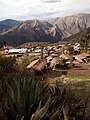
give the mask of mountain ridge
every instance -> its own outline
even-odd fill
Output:
[[[8,25],[9,26],[5,31],[5,26],[3,31],[3,28],[0,32],[0,40],[5,41],[7,44],[14,45],[22,44],[28,42],[58,42],[63,39],[71,36],[77,33],[81,32],[85,29],[89,27],[90,27],[90,14],[86,14],[82,13],[84,14],[77,14],[69,16],[63,17],[52,18],[46,21],[37,20],[37,19],[32,20],[20,21],[15,21],[10,20]],[[0,21],[0,26],[2,25]],[[10,22],[11,21],[11,24]]]

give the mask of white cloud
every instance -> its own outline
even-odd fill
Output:
[[[62,2],[59,0],[41,0],[41,2],[49,3],[53,3]]]
[[[78,13],[82,12],[86,12],[90,13],[90,0],[84,1],[86,0],[60,0],[62,1],[58,0],[0,0],[0,19],[12,18],[17,19],[29,19],[38,18],[36,19],[41,18],[39,19],[47,18],[51,17],[62,16]]]

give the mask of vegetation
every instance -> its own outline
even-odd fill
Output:
[[[34,72],[32,73],[28,71],[22,72],[21,70],[20,74],[18,69],[18,71],[18,75],[16,74],[15,73],[17,73],[17,71],[15,71],[16,61],[15,57],[10,57],[0,56],[0,61],[1,59],[0,65],[2,72],[3,70],[3,75],[0,79],[0,104],[0,119],[3,120],[74,120],[72,119],[79,120],[85,120],[85,111],[87,103],[87,99],[83,100],[82,100],[80,96],[76,96],[76,95],[73,90],[72,92],[71,86],[69,83],[65,84],[61,81],[63,80],[57,79],[51,86],[50,84],[43,76],[39,76],[39,75],[36,76]],[[63,61],[63,64],[65,64],[65,61]],[[13,73],[14,71],[14,74],[11,74]]]
[[[59,61],[58,65],[57,63],[55,67],[59,69],[65,69],[63,70],[68,69],[69,69],[73,67],[74,66],[73,59],[69,60],[69,61],[69,63],[67,63],[68,60],[67,60],[63,58],[60,60]]]
[[[74,47],[72,45],[68,45],[67,48],[68,53],[69,55],[73,55],[74,53]]]
[[[66,120],[67,117],[67,120],[73,120],[73,118],[74,118],[78,120],[85,120],[84,117],[82,119],[83,114],[83,110],[84,111],[86,107],[84,107],[86,102],[81,100],[81,98],[77,98],[74,94],[75,93],[71,92],[70,87],[66,85],[62,84],[62,82],[58,81],[56,83],[54,87],[51,87],[43,82],[42,80],[43,79],[39,77],[27,76],[29,77],[24,77],[15,79],[15,78],[11,80],[11,78],[5,78],[2,82],[1,80],[2,86],[1,90],[3,90],[4,95],[8,95],[6,96],[8,97],[4,96],[6,99],[6,100],[3,104],[1,110],[6,113],[2,114],[7,117],[7,120],[23,120],[21,119],[28,120]],[[6,85],[6,89],[5,91],[5,87]],[[66,108],[67,110],[67,111],[65,110]]]
[[[20,70],[20,71],[24,71],[25,70],[27,65],[29,64],[30,60],[28,53],[25,53],[21,58],[19,63],[18,66]]]
[[[67,68],[66,61],[68,61],[63,58],[61,58],[60,62],[59,60],[59,65],[60,69],[64,69]]]
[[[3,75],[1,74],[5,75],[5,73],[9,73],[13,71],[14,71],[16,60],[16,58],[14,57],[10,57],[2,56],[1,54],[0,59],[0,75]]]
[[[13,81],[13,85],[12,83],[11,85],[7,83],[7,91],[10,99],[9,100],[7,111],[9,112],[10,118],[14,120],[19,119],[23,117],[25,118],[23,119],[29,120],[34,113],[38,108],[40,102],[42,98],[42,94],[44,93],[44,88],[42,87],[44,87],[42,83],[36,80],[35,82],[34,79],[35,78],[24,78],[26,77],[16,80]]]
[[[89,29],[86,29],[80,36],[79,38],[80,42],[80,44],[83,51],[84,48],[86,52],[87,52],[90,42],[90,38]]]
[[[77,81],[75,80],[80,81],[78,80],[82,81],[89,80],[90,78],[90,76],[77,76],[79,75],[75,76],[74,75],[72,76],[73,75],[68,75],[67,78],[72,79],[70,80]]]
[[[6,46],[6,42],[0,42],[0,49],[4,46]]]

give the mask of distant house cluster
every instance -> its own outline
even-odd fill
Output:
[[[74,43],[76,44],[55,44],[39,45],[34,45],[28,44],[24,46],[19,46],[22,48],[13,48],[7,47],[9,48],[4,48],[4,51],[1,51],[0,54],[22,54],[27,53],[32,56],[40,56],[36,59],[35,57],[35,60],[31,61],[31,62],[27,67],[27,69],[31,69],[35,70],[34,69],[38,71],[45,69],[43,68],[48,68],[48,67],[53,69],[57,66],[56,65],[58,66],[58,64],[64,64],[64,63],[68,64],[73,63],[73,64],[86,63],[90,62],[90,54],[89,54],[85,52],[81,52],[81,48],[79,43]]]
[[[64,44],[60,45],[56,44],[52,45],[53,44],[45,46],[43,48],[43,59],[38,59],[34,61],[31,62],[27,67],[27,69],[33,69],[39,71],[45,68],[49,68],[47,67],[54,69],[56,65],[60,64],[60,60],[65,60],[63,61],[67,64],[73,63],[74,64],[85,63],[90,62],[90,54],[83,52],[84,53],[80,53],[80,45],[79,43],[75,43],[73,46],[72,44],[73,48],[73,53],[71,56],[69,53],[69,49],[67,49],[67,46],[71,46],[71,44],[67,45]],[[41,47],[33,47],[30,49],[34,50],[31,52],[36,52],[37,50],[38,48],[39,50],[40,54],[42,50]],[[40,70],[39,67],[41,68]],[[43,66],[41,67],[39,66]]]

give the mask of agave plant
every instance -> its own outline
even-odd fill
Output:
[[[5,80],[2,78],[0,78],[0,120],[7,120],[6,109],[5,104],[6,106],[7,100],[7,96],[6,91]]]
[[[50,97],[46,103],[43,108],[37,110],[32,116],[30,120],[46,120],[46,115],[49,113],[47,113],[50,106],[51,99]],[[48,119],[49,120],[55,120],[58,115],[60,111],[59,110],[55,110],[57,111],[51,115]],[[49,116],[49,115],[48,114],[48,116]]]
[[[85,101],[82,101],[79,97],[78,99],[75,95],[67,85],[62,84],[62,82],[56,82],[56,85],[53,87],[48,86],[45,82],[42,81],[42,78],[34,76],[35,77],[25,76],[21,77],[21,78],[19,77],[18,79],[14,78],[13,79],[12,81],[8,80],[7,81],[6,83],[8,96],[7,110],[8,114],[8,119],[11,120],[71,120],[76,119],[74,120],[79,120],[79,117],[81,120],[85,120],[80,118],[84,113],[86,105]]]
[[[49,87],[43,83],[41,79],[39,78],[41,77],[36,78],[38,77],[33,78],[35,77],[22,77],[24,78],[14,79],[11,83],[10,81],[6,83],[7,89],[8,94],[9,98],[7,106],[7,111],[9,116],[9,120],[40,120],[55,120],[59,113],[60,114],[62,113],[61,108],[59,109],[55,109],[55,111],[51,112],[48,110],[53,109],[54,106],[50,105],[54,103],[53,100],[54,102],[52,95],[51,95]]]
[[[36,111],[39,104],[42,98],[42,94],[44,97],[43,93],[44,95],[45,91],[46,86],[44,89],[44,86],[40,80],[36,81],[38,80],[33,80],[36,78],[28,77],[27,78],[25,77],[17,80],[16,79],[14,80],[13,81],[11,84],[7,82],[7,91],[9,96],[8,107],[7,107],[9,115],[10,115],[11,119],[15,120],[19,118],[20,116],[22,119],[23,115],[25,120],[30,120],[31,117],[34,112]]]

